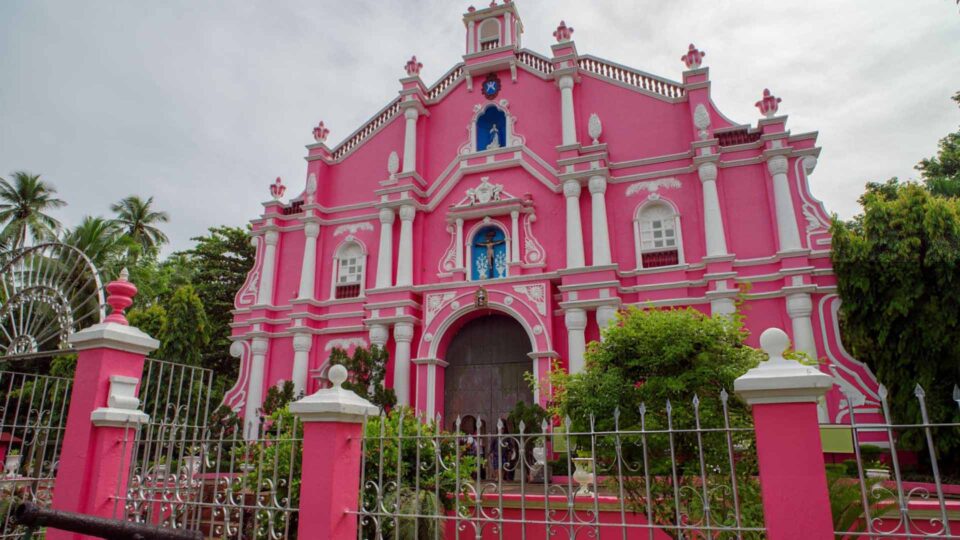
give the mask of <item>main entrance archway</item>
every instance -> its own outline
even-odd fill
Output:
[[[509,316],[493,314],[476,318],[466,323],[453,337],[447,349],[446,358],[448,365],[445,372],[444,405],[445,424],[450,429],[458,416],[482,418],[489,431],[495,429],[497,419],[506,417],[518,401],[533,402],[533,393],[523,374],[531,371],[532,363],[528,355],[532,350],[529,336],[521,324]]]

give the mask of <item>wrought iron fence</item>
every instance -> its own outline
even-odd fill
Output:
[[[482,421],[457,417],[453,433],[443,433],[435,427],[442,424],[404,414],[366,418],[364,425],[359,538],[545,538],[557,535],[567,538],[728,538],[764,538],[764,528],[757,476],[754,433],[747,414],[731,414],[727,392],[722,392],[706,411],[698,397],[679,410],[668,402],[662,410],[652,411],[644,405],[628,413],[615,410],[610,418],[563,419],[560,423],[544,421],[538,426],[510,425],[502,418],[488,431]]]
[[[850,407],[849,424],[853,440],[853,461],[848,463],[850,476],[837,475],[830,480],[833,494],[836,534],[841,539],[919,538],[960,539],[960,465],[950,472],[954,477],[945,477],[941,470],[941,462],[952,457],[953,464],[960,464],[956,456],[945,456],[938,449],[937,436],[957,437],[960,433],[960,422],[931,421],[926,393],[918,384],[914,389],[919,423],[896,422],[891,411],[887,389],[881,384],[879,391],[884,421],[880,424],[858,423],[854,409]],[[866,445],[862,445],[860,438],[863,431],[882,431],[886,436],[886,443],[873,460],[867,456]],[[838,508],[843,499],[842,492],[853,489],[853,502]],[[955,386],[951,396],[960,414],[960,388]],[[915,471],[909,474],[903,469],[908,463]],[[949,408],[938,407],[950,419]],[[947,492],[948,482],[952,492],[952,497]],[[852,404],[854,395],[846,398]]]
[[[11,362],[0,362],[0,450],[3,462],[3,471],[0,477],[0,539],[22,538],[23,530],[11,521],[11,513],[17,503],[27,501],[49,508],[52,499],[54,482],[59,460],[71,392],[72,378],[7,370],[11,364],[17,365],[22,362]],[[47,363],[48,357],[33,355],[26,362],[32,365],[17,366],[27,369],[34,368],[37,363]]]
[[[235,417],[222,419],[209,426],[206,421],[210,412],[209,393],[212,371],[149,359],[143,386],[164,393],[146,397],[144,411],[151,415],[150,422],[138,430],[131,427],[124,436],[124,446],[132,446],[130,474],[125,492],[117,494],[116,516],[133,521],[175,528],[201,531],[205,537],[239,539],[266,538],[295,538],[298,504],[302,429],[294,417],[280,416],[264,419],[255,439],[245,441],[241,418]]]

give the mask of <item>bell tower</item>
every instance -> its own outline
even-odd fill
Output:
[[[479,10],[471,6],[464,15],[463,19],[466,30],[466,50],[465,55],[471,55],[511,49],[515,50],[520,48],[520,40],[523,29],[522,23],[515,3],[511,0],[504,0],[499,4],[494,0],[487,7]]]

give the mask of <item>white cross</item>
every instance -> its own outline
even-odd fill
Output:
[[[490,81],[486,83],[486,90],[489,94],[496,91],[496,82],[492,81]]]

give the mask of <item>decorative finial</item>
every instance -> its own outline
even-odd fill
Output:
[[[412,77],[414,76],[418,76],[423,66],[423,64],[417,61],[415,54],[405,65],[405,69],[408,76]]]
[[[572,35],[574,31],[574,27],[568,27],[565,23],[565,21],[561,21],[559,25],[553,35],[556,39],[558,43],[562,43],[570,41],[572,39]]]
[[[754,104],[766,118],[771,118],[776,114],[779,108],[779,104],[782,100],[778,97],[773,96],[769,89],[764,89],[762,99]]]
[[[701,63],[707,52],[698,50],[695,45],[691,43],[688,48],[688,52],[680,58],[686,65],[687,69],[698,69],[701,65]]]
[[[107,284],[105,288],[109,292],[106,302],[111,308],[111,313],[103,321],[124,325],[130,325],[124,314],[125,309],[132,305],[133,299],[137,294],[137,290],[136,286],[128,281],[129,273],[127,269],[123,268],[120,273],[118,279]]]
[[[306,195],[306,200],[307,204],[311,204],[315,202],[315,196],[317,189],[317,181],[316,174],[312,173],[308,177],[305,190]]]
[[[781,364],[788,361],[782,356],[789,346],[790,341],[788,335],[782,330],[773,326],[764,331],[760,337],[760,348],[769,356],[769,361],[773,364]]]
[[[318,125],[314,127],[312,132],[316,142],[320,143],[325,142],[330,131],[325,125],[323,121],[320,121]]]
[[[341,389],[342,385],[348,378],[348,371],[343,365],[337,364],[330,367],[328,371],[328,378],[333,385],[333,389]]]
[[[592,144],[595,145],[599,144],[599,138],[602,133],[602,125],[601,121],[599,117],[596,113],[592,113],[589,118],[588,125],[588,133],[592,140]]]
[[[496,0],[492,0],[489,6],[491,8],[496,7]]]
[[[468,7],[467,11],[470,13],[472,13],[476,11],[476,8],[472,5]]]
[[[270,191],[271,195],[275,201],[279,201],[283,196],[286,190],[286,186],[284,186],[280,177],[277,177],[274,183],[270,185]]]
[[[392,151],[388,157],[388,161],[387,166],[389,175],[391,180],[395,179],[400,167],[400,162],[398,154],[396,151]]]

